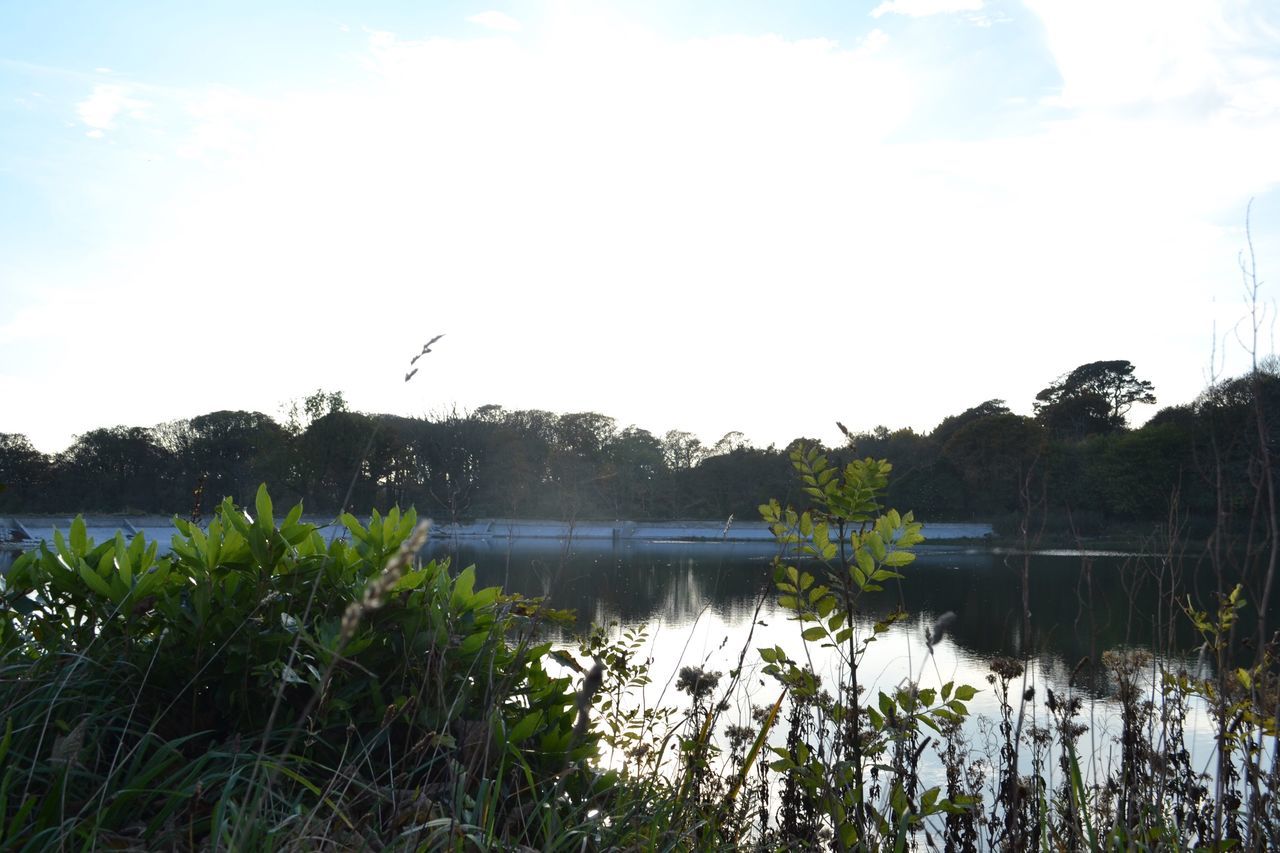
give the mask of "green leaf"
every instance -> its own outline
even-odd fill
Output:
[[[827,636],[826,629],[820,626],[816,626],[807,629],[802,632],[802,638],[806,641],[814,641],[822,639]]]
[[[489,636],[486,631],[479,631],[469,635],[459,644],[459,649],[463,654],[468,655],[474,654],[480,650],[484,645]]]
[[[123,534],[118,531],[115,538],[114,563],[120,578],[126,588],[132,587],[132,562],[129,551],[124,542]]]
[[[865,577],[870,577],[875,568],[874,562],[871,555],[865,548],[859,547],[855,552],[855,558],[859,568]]]
[[[419,587],[428,575],[428,570],[425,569],[421,570],[415,570],[404,572],[392,589],[397,592],[416,589]]]
[[[257,522],[259,527],[263,529],[274,529],[273,510],[273,506],[267,491],[266,483],[262,483],[258,488],[255,499],[255,508],[257,515]]]
[[[82,515],[77,515],[73,521],[70,530],[70,546],[75,555],[82,556],[88,551],[86,526]]]
[[[78,560],[78,569],[81,577],[90,588],[100,595],[108,599],[112,599],[112,592],[110,587],[105,580],[101,577],[83,560]]]
[[[67,545],[64,535],[58,528],[54,528],[53,533],[55,549],[64,564],[69,568],[73,566],[75,561],[73,556]]]
[[[915,560],[916,555],[908,551],[896,550],[887,554],[883,562],[885,566],[894,567],[899,567],[908,565]]]
[[[469,566],[457,575],[455,582],[451,602],[454,607],[465,606],[471,603],[475,580],[475,566]]]
[[[976,688],[969,685],[958,685],[954,691],[954,698],[962,702],[966,702],[973,699],[977,692]]]
[[[927,812],[932,809],[935,804],[938,800],[941,791],[940,787],[936,786],[925,791],[921,798],[923,809]]]
[[[508,731],[508,739],[513,742],[518,742],[524,740],[534,732],[543,716],[543,712],[539,711],[534,711],[525,716],[513,727]]]
[[[873,531],[867,535],[866,540],[874,557],[877,562],[883,562],[886,557],[886,548],[884,540],[879,532]]]

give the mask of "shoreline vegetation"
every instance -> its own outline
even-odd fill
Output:
[[[474,569],[416,560],[429,532],[413,511],[339,518],[347,536],[329,541],[295,508],[279,521],[264,485],[248,508],[223,500],[203,527],[181,519],[168,556],[140,533],[95,542],[81,518],[15,563],[1,581],[0,662],[0,849],[107,846],[117,849],[260,850],[1003,849],[1259,849],[1280,846],[1280,768],[1275,635],[1265,635],[1242,666],[1237,627],[1250,599],[1237,583],[1203,609],[1187,604],[1164,614],[1168,624],[1188,619],[1202,639],[1202,666],[1185,669],[1163,645],[1098,650],[1119,707],[1120,730],[1100,754],[1084,754],[1090,716],[1072,674],[1062,683],[1028,683],[1029,658],[994,657],[984,685],[949,682],[927,664],[955,618],[943,613],[924,632],[929,654],[911,679],[890,688],[870,682],[859,667],[870,646],[909,614],[873,607],[906,583],[923,536],[913,516],[884,507],[893,465],[869,458],[837,466],[816,448],[795,448],[788,461],[810,508],[800,511],[771,500],[759,508],[778,548],[806,559],[775,558],[771,597],[795,622],[793,642],[756,648],[748,637],[732,670],[719,673],[682,661],[674,701],[645,706],[632,700],[649,681],[643,628],[592,629],[572,652],[545,641],[547,627],[568,625],[573,615],[495,588],[476,589]],[[1193,767],[1183,720],[1192,706],[1214,719],[1216,755],[1211,768]],[[969,740],[970,704],[981,691],[997,701],[986,748]],[[747,721],[728,716],[748,674],[772,686]],[[945,769],[937,780],[921,772],[926,749]],[[1170,602],[1183,598],[1178,566],[1170,567]],[[839,665],[817,667],[819,651]]]
[[[495,542],[554,541],[562,545],[635,544],[670,542],[752,544],[772,547],[776,541],[766,522],[733,520],[727,523],[690,519],[655,522],[613,521],[570,521],[550,519],[503,519],[497,518],[433,525],[433,539]],[[67,529],[73,521],[70,516],[0,516],[0,542],[23,548],[35,547],[42,539],[48,540],[54,528]],[[78,514],[86,528],[112,535],[117,528],[127,535],[142,531],[154,539],[168,536],[173,519],[158,515],[144,516],[116,514]],[[942,522],[926,526],[931,543],[977,544],[994,542],[991,524]],[[345,535],[343,525],[325,516],[303,513],[301,520],[329,533],[329,537]]]
[[[673,519],[657,522],[483,518],[435,525],[433,541],[490,542],[554,541],[569,545],[596,545],[605,542],[622,546],[661,542],[681,542],[701,544],[772,544],[773,539],[766,523],[734,520],[729,524],[701,519]],[[989,522],[924,522],[929,548],[945,545],[986,549],[1003,554],[1050,551],[1085,554],[1101,552],[1132,555],[1160,555],[1168,549],[1168,544],[1143,523],[1116,524],[1093,536],[1061,531],[1039,533],[1034,541],[1025,542],[1017,535],[999,534]],[[69,529],[73,515],[42,514],[38,515],[0,514],[0,552],[21,553],[50,538],[53,528]],[[118,528],[128,535],[140,531],[163,544],[173,528],[170,515],[118,513],[79,514],[88,528],[111,534]],[[329,516],[304,512],[302,520],[332,537],[343,535],[344,527]],[[1183,549],[1204,550],[1207,540],[1186,538],[1179,544]]]
[[[792,482],[788,456],[797,446],[820,447],[820,442],[799,437],[784,447],[754,447],[741,432],[729,432],[712,446],[679,429],[659,436],[595,412],[562,413],[484,406],[473,412],[415,418],[350,412],[341,393],[319,391],[294,405],[280,422],[260,412],[221,411],[150,427],[111,427],[87,431],[63,452],[46,456],[20,434],[0,433],[0,515],[92,512],[177,514],[196,519],[224,496],[249,505],[258,483],[269,482],[281,500],[304,503],[310,512],[337,516],[345,510],[410,506],[446,525],[484,518],[657,521],[687,519],[721,522],[755,518],[757,506],[772,497],[803,506],[807,496]],[[989,400],[946,418],[929,433],[883,427],[862,434],[845,430],[845,445],[822,449],[837,465],[865,457],[893,459],[897,471],[886,499],[934,522],[987,521],[1001,538],[1030,538],[1056,545],[1095,541],[1208,540],[1225,505],[1241,519],[1254,494],[1253,473],[1260,436],[1268,443],[1280,418],[1280,369],[1265,359],[1253,373],[1216,382],[1191,403],[1163,407],[1139,429],[1127,427],[1130,407],[1155,404],[1154,391],[1127,361],[1092,362],[1065,374],[1036,396],[1034,417],[1016,415],[1000,400]],[[1029,507],[1034,507],[1034,530],[1021,530]]]

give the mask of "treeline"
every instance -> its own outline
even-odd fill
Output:
[[[280,422],[259,412],[221,411],[150,427],[109,427],[83,433],[61,454],[43,455],[22,435],[0,433],[0,512],[207,512],[225,496],[249,505],[259,482],[268,482],[281,501],[302,500],[311,512],[411,506],[440,520],[492,517],[587,519],[755,519],[758,505],[771,496],[804,503],[793,487],[787,452],[805,437],[781,447],[754,448],[736,431],[709,446],[688,432],[673,430],[660,436],[594,412],[561,414],[488,405],[473,412],[418,418],[351,412],[340,394],[316,392]],[[1051,519],[1086,534],[1116,522],[1164,523],[1172,517],[1197,523],[1224,509],[1255,514],[1259,465],[1270,464],[1280,412],[1280,372],[1270,367],[1218,383],[1190,403],[1163,408],[1140,429],[1129,429],[1126,416],[1134,404],[1155,404],[1154,390],[1126,360],[1085,364],[1040,391],[1031,417],[1014,414],[1002,400],[989,400],[945,419],[930,433],[880,427],[868,433],[845,432],[845,446],[827,449],[835,461],[866,456],[889,458],[896,467],[888,502],[933,520]]]

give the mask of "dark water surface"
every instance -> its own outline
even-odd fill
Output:
[[[1169,591],[1176,586],[1182,600],[1211,601],[1215,585],[1209,577],[1194,578],[1159,557],[1110,553],[1005,553],[989,548],[936,545],[919,547],[917,561],[903,570],[904,579],[864,598],[859,631],[898,606],[908,615],[868,647],[858,675],[870,697],[914,680],[924,689],[952,681],[979,687],[965,731],[980,752],[999,713],[999,701],[987,679],[992,658],[1005,654],[1029,661],[1025,678],[1013,686],[1014,696],[1034,687],[1038,700],[1027,706],[1028,724],[1047,725],[1043,703],[1046,688],[1084,696],[1087,733],[1080,746],[1090,762],[1085,776],[1102,779],[1116,758],[1120,724],[1112,677],[1098,662],[1104,651],[1140,648],[1154,652],[1152,662],[1203,677],[1210,674],[1195,652],[1201,641],[1180,609],[1172,614]],[[436,542],[431,554],[451,557],[455,569],[475,564],[478,584],[548,598],[551,605],[577,611],[580,632],[594,624],[645,630],[652,683],[639,702],[681,706],[672,684],[680,667],[691,664],[726,673],[743,661],[743,679],[727,722],[749,721],[751,707],[772,704],[781,687],[762,673],[757,648],[780,646],[796,661],[808,661],[824,680],[837,679],[842,668],[835,654],[819,642],[803,643],[799,626],[777,605],[770,566],[777,548],[741,543],[633,543],[612,547],[607,543],[489,543]],[[1213,723],[1201,702],[1192,700],[1185,724],[1192,760],[1209,770],[1213,753]],[[924,631],[947,611],[957,615],[952,629],[930,655]],[[1156,666],[1146,668],[1147,696],[1160,707]],[[925,756],[926,776],[942,773],[937,761]],[[561,638],[572,649],[571,634]]]
[[[1170,614],[1169,591],[1176,582],[1183,602],[1189,592],[1198,600],[1209,601],[1215,585],[1210,578],[1179,577],[1161,557],[1110,553],[1052,552],[1025,554],[962,546],[920,546],[916,561],[903,570],[904,579],[862,599],[867,618],[878,618],[899,605],[921,629],[948,610],[957,616],[949,638],[965,656],[977,659],[1029,653],[1054,667],[1075,666],[1083,658],[1095,659],[1106,649],[1137,646],[1165,652],[1171,648],[1187,651],[1200,643],[1181,612]],[[741,630],[750,624],[761,595],[766,596],[764,612],[782,620],[786,615],[774,609],[771,564],[776,548],[744,543],[640,543],[611,547],[608,543],[538,544],[495,542],[488,544],[435,543],[430,553],[452,557],[455,569],[475,563],[478,584],[501,586],[508,591],[547,597],[552,606],[575,609],[581,624],[691,626],[701,614]],[[1024,578],[1028,616],[1024,619]]]

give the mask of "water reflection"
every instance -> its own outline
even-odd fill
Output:
[[[1176,577],[1160,558],[1118,554],[1085,555],[1059,552],[1026,555],[947,546],[921,547],[916,562],[903,571],[907,578],[863,599],[865,617],[880,618],[896,607],[904,608],[920,631],[939,614],[950,611],[958,615],[950,636],[966,656],[979,661],[1000,655],[1035,656],[1052,669],[1072,671],[1081,660],[1095,661],[1105,649],[1137,645],[1161,652],[1194,647],[1198,643],[1182,613],[1170,613],[1167,594],[1176,580],[1185,592],[1207,593]],[[476,564],[479,583],[531,595],[545,595],[554,606],[576,610],[582,628],[595,624],[687,626],[705,611],[723,620],[732,631],[744,631],[762,595],[766,598],[765,614],[782,619],[772,606],[771,548],[745,543],[627,543],[613,548],[607,543],[546,543],[436,544],[434,553],[451,555],[458,566]]]
[[[1026,678],[1013,685],[1012,696],[1032,687],[1037,698],[1026,706],[1027,725],[1047,726],[1044,687],[1084,695],[1086,735],[1081,744],[1090,780],[1105,778],[1121,723],[1109,674],[1098,663],[1104,651],[1128,647],[1152,648],[1158,661],[1204,676],[1194,660],[1171,650],[1192,648],[1197,641],[1182,613],[1169,613],[1169,589],[1208,596],[1157,558],[1118,554],[1014,554],[946,546],[920,548],[917,561],[903,571],[905,579],[865,598],[858,630],[865,636],[872,621],[900,606],[909,616],[868,648],[858,673],[869,697],[913,680],[928,688],[950,681],[979,688],[964,730],[970,744],[990,756],[991,721],[999,714],[999,701],[987,681],[992,658],[1004,654],[1028,660]],[[780,687],[762,673],[757,648],[779,645],[796,661],[808,661],[828,685],[839,676],[840,660],[820,643],[802,644],[797,626],[776,606],[771,574],[774,549],[743,543],[579,543],[525,542],[516,545],[435,543],[433,554],[452,556],[456,566],[477,565],[477,583],[531,595],[546,595],[555,607],[575,609],[583,632],[592,624],[647,628],[652,685],[638,701],[659,705],[683,705],[672,685],[679,667],[694,664],[725,673],[743,663],[742,679],[724,723],[749,723],[751,707],[772,704]],[[1192,701],[1184,726],[1193,761],[1208,771],[1213,753],[1213,723],[1202,702]],[[925,629],[948,610],[958,618],[932,657],[925,643]],[[930,752],[922,769],[930,784],[942,781],[940,764]],[[1160,706],[1154,669],[1147,669],[1147,696]]]

